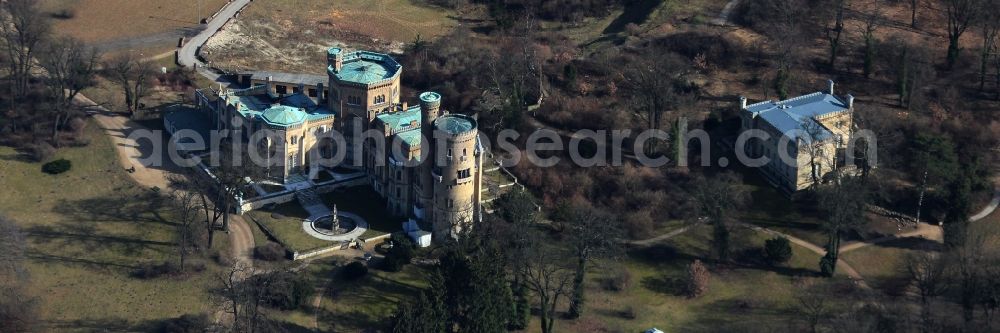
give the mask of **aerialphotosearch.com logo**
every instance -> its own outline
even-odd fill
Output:
[[[334,129],[294,130],[291,142],[287,142],[285,132],[264,128],[247,133],[241,119],[235,118],[229,129],[209,131],[206,137],[194,130],[180,129],[171,135],[159,130],[134,130],[127,137],[137,143],[147,142],[150,148],[138,161],[149,168],[163,166],[166,158],[179,167],[190,167],[202,164],[210,168],[229,163],[238,167],[247,163],[264,168],[288,165],[287,160],[306,158],[310,167],[334,168],[340,166],[363,167],[367,158],[374,167],[385,166],[388,158],[398,165],[416,166],[428,158],[431,150],[422,148],[434,146],[436,167],[448,164],[452,157],[448,149],[448,133],[434,131],[431,138],[420,135],[420,157],[411,156],[407,143],[397,135],[387,137],[383,132],[371,129],[363,130],[363,122],[355,118],[346,135]],[[538,129],[526,135],[511,129],[502,129],[492,141],[482,132],[478,133],[477,150],[491,152],[503,166],[508,167],[527,162],[539,167],[552,167],[562,162],[565,150],[574,166],[583,167],[623,166],[625,158],[633,160],[642,166],[656,168],[674,163],[668,156],[648,156],[644,147],[655,140],[666,142],[675,139],[685,149],[677,151],[690,152],[686,147],[697,146],[697,154],[681,153],[674,157],[677,166],[689,166],[688,155],[700,156],[699,166],[712,167],[712,137],[702,129],[688,130],[682,118],[675,138],[665,131],[656,129],[640,131],[633,137],[633,130],[581,130],[562,134],[550,129]],[[847,139],[829,135],[822,138],[805,130],[776,134],[757,129],[742,131],[736,135],[732,150],[738,162],[747,167],[762,167],[776,161],[797,168],[801,159],[833,159],[838,148],[848,153],[843,164],[852,165],[864,158],[866,165],[876,165],[877,140],[874,131],[856,130]],[[717,166],[726,167],[730,162],[725,156],[716,160]],[[524,136],[524,149],[519,149],[516,144]],[[767,149],[746,149],[751,146],[763,147]],[[630,138],[632,150],[626,150]],[[365,154],[373,148],[376,154]],[[163,140],[165,135],[169,135],[171,140]],[[299,146],[309,146],[307,151]]]

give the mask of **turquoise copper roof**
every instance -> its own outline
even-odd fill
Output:
[[[802,133],[808,133],[811,127],[820,130],[816,139],[823,140],[833,137],[832,133],[823,127],[815,118],[829,114],[847,110],[849,105],[837,97],[823,92],[818,92],[776,102],[770,100],[746,106],[747,111],[759,117],[770,124],[776,129],[790,138],[795,140]]]
[[[262,113],[261,118],[270,125],[280,126],[285,127],[301,123],[304,121],[307,115],[305,111],[302,109],[284,105],[281,105],[269,108]]]
[[[434,122],[436,129],[441,130],[453,135],[465,133],[474,129],[476,125],[476,121],[472,118],[468,116],[459,114],[449,114],[436,119]]]
[[[375,117],[390,128],[392,133],[404,131],[421,127],[421,114],[419,106],[412,106],[405,110],[380,114]]]
[[[330,73],[334,75],[341,81],[363,84],[371,84],[392,78],[399,73],[401,67],[398,62],[388,55],[369,51],[354,51],[346,54],[342,56],[343,61],[341,70],[335,71],[332,67],[328,69]]]
[[[417,129],[409,130],[395,134],[401,141],[406,143],[411,149],[418,148],[421,146],[421,131]]]

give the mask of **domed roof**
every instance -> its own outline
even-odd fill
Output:
[[[271,125],[286,127],[300,123],[304,121],[307,115],[303,109],[284,105],[279,105],[266,109],[261,115],[264,121]]]

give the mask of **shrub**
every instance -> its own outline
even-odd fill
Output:
[[[619,316],[622,318],[626,319],[631,320],[636,318],[636,313],[634,309],[631,305],[628,305],[620,311],[619,312]]]
[[[140,279],[152,279],[168,275],[178,274],[180,271],[179,267],[170,261],[165,261],[159,264],[149,263],[140,265],[133,273],[132,276]]]
[[[270,306],[283,310],[294,310],[305,304],[314,291],[307,278],[290,272],[282,272],[272,277],[265,294],[265,299]]]
[[[72,166],[71,161],[64,159],[60,159],[44,164],[42,167],[42,171],[46,173],[54,175],[63,173],[70,170]]]
[[[604,289],[610,291],[619,292],[627,289],[631,282],[632,277],[630,272],[626,268],[621,268],[611,277],[604,280]]]
[[[625,229],[630,238],[635,239],[641,239],[649,237],[652,233],[654,221],[647,210],[627,214],[623,220]]]
[[[790,260],[793,254],[789,240],[784,237],[778,237],[776,238],[765,240],[764,255],[766,262],[773,265],[785,263]]]
[[[406,265],[410,263],[413,257],[413,245],[408,237],[400,233],[392,234],[393,247],[388,252],[385,257],[383,269],[390,272],[398,272]]]
[[[356,261],[352,262],[344,267],[341,273],[344,279],[351,281],[359,279],[367,275],[368,271],[368,267],[363,263]]]
[[[273,243],[269,243],[255,247],[254,252],[256,258],[261,260],[268,261],[279,261],[285,257],[285,251],[279,244]]]
[[[705,293],[708,289],[710,274],[707,268],[700,260],[696,260],[688,266],[685,286],[687,295],[691,298],[699,297]]]
[[[199,333],[208,331],[212,323],[208,315],[202,314],[185,314],[177,318],[169,319],[165,321],[160,331],[164,333]]]
[[[45,162],[50,160],[55,154],[56,150],[53,146],[46,142],[40,142],[30,145],[29,149],[31,154],[32,159],[37,162]]]
[[[66,20],[74,18],[76,14],[75,10],[71,9],[62,9],[52,14],[52,17],[57,19]]]

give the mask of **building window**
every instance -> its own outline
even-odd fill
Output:
[[[318,95],[318,93],[316,89],[311,88],[309,89],[308,90],[308,96],[311,97],[317,97]]]
[[[298,87],[293,87],[293,93],[300,93],[301,91],[302,90]]]
[[[471,169],[465,169],[463,170],[459,170],[457,174],[459,179],[463,179],[471,177]]]
[[[286,94],[287,92],[287,86],[283,85],[276,85],[275,88],[277,94]]]
[[[297,144],[297,137],[294,137],[294,135],[291,139],[291,144],[293,145]]]

